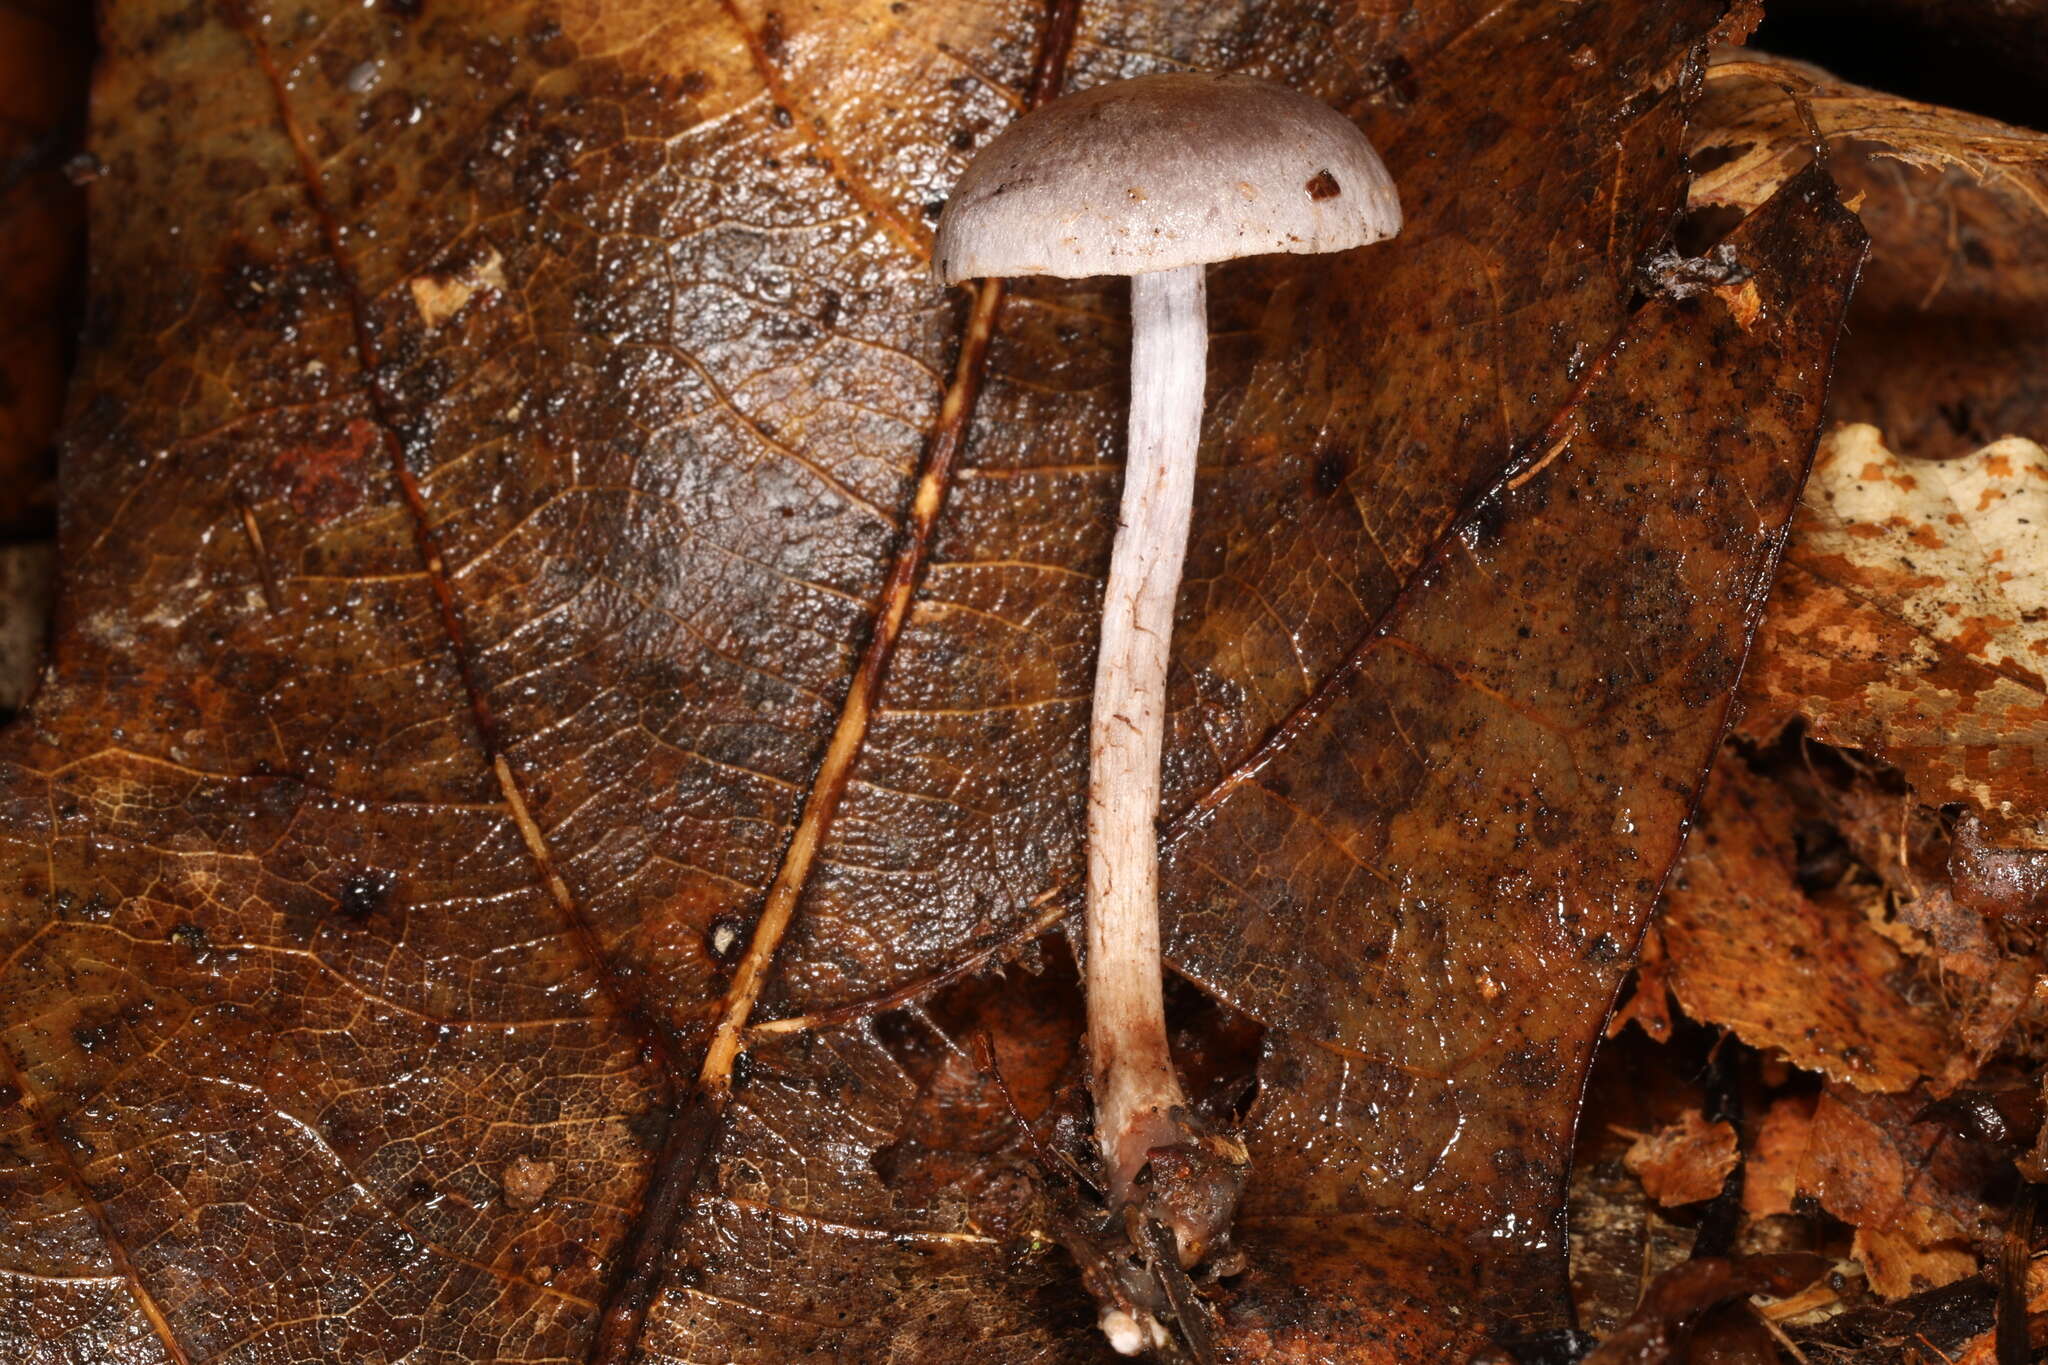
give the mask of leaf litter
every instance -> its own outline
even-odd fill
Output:
[[[1731,50],[1717,54],[1691,137],[1693,211],[1742,210],[1797,168],[1823,162],[1873,233],[1872,261],[1851,312],[1820,449],[1741,689],[1741,715],[1705,796],[1588,1103],[1661,1065],[1688,1072],[1710,1055],[1736,1074],[1740,1215],[1729,1238],[1701,1211],[1669,1212],[1674,1239],[1738,1258],[1811,1252],[1830,1270],[1801,1291],[1711,1310],[1770,1323],[1773,1341],[1726,1348],[1673,1298],[1688,1271],[1680,1253],[1647,1254],[1652,1179],[1580,1183],[1573,1208],[1591,1240],[1578,1268],[1581,1300],[1666,1333],[1626,1360],[2013,1362],[2032,1360],[2045,1340],[2033,1211],[2040,1176],[2048,975],[2040,934],[2042,820],[2042,515],[2047,487],[2035,354],[2048,335],[2032,297],[2048,226],[2048,138],[1856,88],[1803,65]],[[1639,1126],[1698,1122],[1698,1093],[1676,1092],[1633,1116]],[[1646,1251],[1633,1273],[1621,1254],[1639,1241]],[[1608,1149],[1582,1132],[1581,1160]]]
[[[1031,81],[1045,16],[707,10],[646,30],[603,5],[521,22],[460,5],[171,26],[144,3],[112,7],[99,108],[95,315],[72,408],[67,586],[53,686],[8,738],[14,1226],[8,1264],[49,1287],[16,1301],[5,1330],[80,1355],[380,1358],[410,1333],[439,1353],[646,1357],[1091,1359],[1100,1349],[1047,1203],[1078,1130],[1074,968],[1055,939],[1075,851],[1071,695],[1104,541],[1100,530],[1121,326],[1106,298],[1036,285],[991,305],[984,393],[858,754],[721,1112],[693,1128],[688,1076],[847,689],[957,332],[917,279],[925,205]],[[1218,346],[1204,586],[1183,609],[1168,839],[1181,1055],[1256,1146],[1245,1272],[1207,1288],[1227,1356],[1393,1360],[1569,1350],[1564,1174],[1591,1046],[1678,844],[1761,610],[1738,719],[1627,1014],[1715,1081],[1645,1098],[1643,1170],[1684,1206],[1654,1216],[1671,1274],[1621,1310],[1601,1359],[1769,1360],[1774,1351],[1995,1350],[1976,1268],[2012,1261],[2015,1171],[2040,1173],[2035,853],[2024,575],[1959,548],[2028,492],[2007,433],[2040,428],[2032,230],[2040,162],[2026,136],[1707,46],[1750,20],[1673,5],[1450,9],[1408,28],[1274,10],[1239,22],[1084,6],[1068,80],[1083,84],[1165,61],[1280,74],[1365,122],[1421,208],[1415,250],[1376,279],[1247,265],[1214,282],[1236,340]],[[1785,572],[1765,603],[1860,243],[1829,176],[1879,239],[1829,410],[1891,430],[1830,436],[1844,497],[1798,514]],[[148,140],[202,82],[229,119],[165,157]],[[1975,607],[1897,590],[1930,536]],[[1523,101],[1436,78],[1448,53],[1527,86]],[[1898,667],[1824,667],[1829,630]],[[1837,597],[1802,614],[1785,603],[1805,564]],[[117,208],[137,196],[176,206],[174,235]],[[1714,206],[1748,215],[1731,233],[1691,242]],[[1629,1031],[1607,1056],[1672,1070]],[[1692,218],[1670,144],[1690,125]]]

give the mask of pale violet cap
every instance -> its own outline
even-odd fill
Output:
[[[992,276],[1137,274],[1258,254],[1334,252],[1392,237],[1403,220],[1396,190],[1374,147],[1350,121],[1315,99],[1283,86],[1239,74],[1155,74],[1106,84],[1061,97],[1021,117],[979,151],[961,178],[940,218],[934,249],[934,272],[942,283]]]

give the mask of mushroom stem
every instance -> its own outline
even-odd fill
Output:
[[[1127,468],[1106,590],[1091,719],[1086,918],[1088,1035],[1097,1136],[1107,1166],[1112,1208],[1125,1206],[1151,1150],[1195,1137],[1173,1114],[1187,1105],[1173,1066],[1163,1010],[1157,835],[1166,674],[1175,602],[1185,555],[1205,381],[1207,335],[1204,267],[1198,264],[1132,276],[1132,366]]]

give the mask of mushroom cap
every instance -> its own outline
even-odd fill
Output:
[[[989,276],[1138,274],[1259,254],[1334,252],[1394,236],[1403,220],[1396,190],[1376,151],[1355,125],[1327,105],[1287,87],[1245,75],[1201,73],[1152,75],[1105,84],[1062,97],[1024,115],[981,149],[963,174],[938,223],[933,268],[942,284]]]

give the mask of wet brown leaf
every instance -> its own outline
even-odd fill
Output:
[[[1632,1030],[1600,1045],[1580,1116],[1571,1172],[1570,1272],[1576,1325],[1598,1340],[1632,1316],[1651,1280],[1689,1257],[1697,1240],[1697,1210],[1664,1211],[1651,1200],[1624,1160],[1635,1135],[1665,1127],[1704,1104],[1702,1059],[1683,1045],[1671,1050]]]
[[[1741,521],[1742,487],[1770,488],[1797,475],[1765,454],[1799,442],[1736,438],[1758,461],[1753,473],[1712,479],[1662,453],[1639,403],[1680,353],[1730,376],[1754,375],[1743,360],[1705,358],[1759,337],[1721,300],[1701,306],[1661,304],[1639,314],[1608,376],[1584,400],[1585,426],[1527,478],[1510,474],[1390,615],[1328,706],[1291,720],[1286,754],[1249,772],[1185,826],[1203,842],[1175,847],[1178,958],[1193,977],[1272,1027],[1251,1133],[1268,1178],[1246,1195],[1244,1226],[1280,1232],[1313,1210],[1319,1230],[1389,1226],[1383,1212],[1458,1233],[1446,1252],[1405,1254],[1443,1277],[1469,1275],[1513,1315],[1542,1320],[1545,1281],[1562,1275],[1561,1207],[1572,1110],[1606,1002],[1612,999],[1720,727],[1708,685],[1738,649],[1742,602],[1769,564],[1753,540],[1746,555],[1670,554],[1692,516]],[[1569,545],[1617,519],[1637,528],[1633,560],[1582,569],[1567,592],[1546,592]],[[1738,253],[1797,235],[1819,204],[1789,197],[1735,235]],[[1275,1238],[1267,1265],[1291,1265],[1296,1283],[1314,1284],[1338,1244]],[[1765,287],[1774,318],[1800,306],[1789,273]],[[1717,411],[1764,413],[1775,382]],[[1512,1239],[1527,1250],[1524,1262],[1487,1249]],[[1633,677],[1598,662],[1618,655],[1632,660]],[[1398,1284],[1391,1298],[1413,1302],[1416,1288]],[[1496,1097],[1482,1120],[1474,1096]]]
[[[2002,848],[1987,842],[1982,824],[1974,815],[1965,815],[1957,824],[1948,865],[1954,896],[1959,905],[1989,916],[2035,921],[2048,916],[2048,851],[2031,848]]]
[[[1761,1293],[1790,1295],[1819,1277],[1827,1267],[1819,1258],[1797,1253],[1743,1258],[1698,1258],[1665,1273],[1650,1287],[1638,1312],[1586,1359],[1586,1365],[1674,1365],[1694,1358],[1689,1348],[1696,1325],[1715,1308]],[[1769,1361],[1769,1356],[1743,1351],[1738,1356],[1705,1356],[1711,1360]]]
[[[2048,1259],[2036,1259],[2027,1267],[2024,1300],[2030,1323],[2031,1344],[2037,1356],[2041,1349],[2048,1346]],[[1994,1331],[1986,1331],[1970,1341],[1955,1358],[1955,1365],[2000,1365]]]
[[[1985,1331],[1992,1318],[1994,1288],[1983,1280],[1970,1278],[1893,1303],[1873,1302],[1833,1318],[1816,1327],[1797,1330],[1796,1335],[1809,1360],[1865,1360],[1906,1365],[1951,1365],[1966,1343]]]
[[[1028,1119],[1053,1114],[1079,1018],[1056,964],[984,989],[971,971],[1029,950],[1073,905],[1091,643],[1120,460],[1123,289],[1101,280],[944,296],[924,275],[928,216],[972,150],[1057,71],[1038,5],[257,4],[198,8],[110,5],[97,99],[94,294],[67,469],[65,592],[53,681],[0,750],[7,1149],[3,1263],[31,1287],[0,1305],[0,1335],[21,1354],[168,1359],[1092,1360],[1103,1353],[1071,1264],[1050,1252],[982,1036]],[[1634,295],[1683,204],[1682,124],[1720,5],[1456,4],[1395,16],[1303,6],[1082,6],[1065,79],[1078,86],[1175,63],[1276,75],[1357,117],[1385,150],[1409,209],[1406,234],[1371,255],[1242,263],[1213,271],[1210,395],[1196,531],[1176,635],[1165,879],[1177,966],[1262,1044],[1243,1232],[1252,1268],[1219,1294],[1226,1350],[1280,1359],[1431,1360],[1564,1320],[1563,1179],[1585,1064],[1716,746],[1818,425],[1829,356],[1863,240],[1821,176],[1795,177],[1727,238],[1743,290]],[[720,1021],[744,1055],[698,1075]]]

